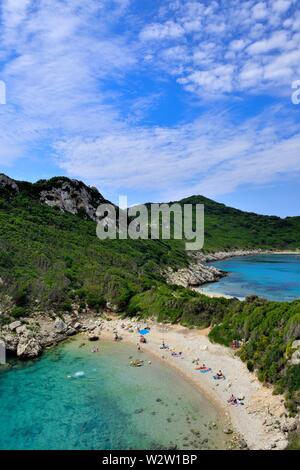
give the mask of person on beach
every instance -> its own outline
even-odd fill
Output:
[[[238,401],[236,397],[232,394],[228,401],[228,403],[234,405],[238,404]]]
[[[216,375],[216,376],[218,379],[225,378],[225,377],[222,371],[220,370],[219,370]]]

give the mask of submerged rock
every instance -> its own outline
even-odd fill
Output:
[[[99,336],[95,334],[92,333],[88,335],[89,342],[90,341],[97,341],[99,340]]]
[[[224,428],[223,430],[224,434],[228,434],[228,435],[233,433],[233,430],[230,428]]]

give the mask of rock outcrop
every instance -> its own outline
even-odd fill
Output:
[[[59,318],[57,318],[54,323],[54,327],[57,332],[62,333],[66,331],[67,327],[67,326],[64,321]]]
[[[177,271],[171,269],[167,269],[164,274],[167,281],[171,284],[176,284],[185,287],[197,287],[204,284],[217,281],[221,278],[226,276],[228,274],[213,266],[208,266],[207,263],[210,262],[217,261],[237,256],[244,256],[265,253],[268,251],[258,250],[232,250],[230,251],[218,252],[206,254],[202,252],[196,252],[191,255],[191,262],[188,268],[184,268]]]
[[[55,207],[65,212],[68,212],[74,215],[82,214],[93,220],[97,220],[96,213],[97,207],[102,203],[106,202],[106,201],[96,188],[88,187],[83,183],[76,180],[62,179],[55,179],[55,185],[40,192],[40,201],[51,207]]]
[[[10,189],[14,191],[19,191],[19,188],[17,184],[14,180],[3,174],[0,174],[0,187],[2,187]]]
[[[100,193],[97,188],[88,186],[80,181],[63,177],[58,177],[47,180],[41,180],[33,184],[16,181],[3,174],[0,174],[0,189],[3,188],[10,190],[13,195],[13,193],[25,191],[25,193],[45,204],[51,207],[55,207],[64,212],[68,212],[74,215],[80,215],[95,221],[97,220],[96,212],[98,207],[101,203],[110,203]]]
[[[40,344],[35,338],[31,338],[27,336],[23,336],[20,340],[17,347],[17,356],[22,359],[28,359],[35,358],[41,354],[42,350],[42,348]]]
[[[15,321],[11,323],[10,323],[8,327],[10,331],[16,331],[17,329],[17,328],[21,327],[21,322],[19,321]]]
[[[196,264],[190,264],[189,268],[185,268],[175,271],[170,268],[165,271],[165,276],[168,283],[173,284],[180,285],[184,287],[196,287],[209,282],[214,282],[225,276],[225,273],[221,271],[214,267],[207,266],[201,263]]]
[[[295,340],[292,345],[292,347],[294,351],[291,358],[291,363],[292,365],[296,365],[300,364],[300,340]]]

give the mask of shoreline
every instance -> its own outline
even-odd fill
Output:
[[[228,276],[227,272],[221,270],[213,265],[213,263],[219,261],[237,257],[261,255],[262,254],[272,254],[299,255],[300,251],[268,250],[256,249],[258,250],[240,250],[222,251],[211,253],[196,252],[196,253],[190,255],[190,262],[187,267],[178,269],[177,271],[170,268],[167,269],[162,273],[168,283],[185,287],[185,288],[196,289],[206,284],[211,284],[218,281],[222,278]]]
[[[264,386],[259,382],[254,373],[250,373],[243,362],[230,349],[211,343],[207,336],[207,330],[188,329],[179,325],[161,324],[151,321],[147,322],[151,329],[147,337],[147,343],[141,345],[142,349],[152,354],[168,366],[177,370],[183,378],[193,384],[199,391],[217,410],[224,419],[227,427],[235,436],[239,436],[247,445],[250,450],[268,450],[272,449],[283,450],[288,444],[287,436],[281,429],[290,420],[285,417],[286,413],[283,396],[272,396],[272,389]],[[125,342],[136,345],[138,341],[138,334],[127,330],[144,323],[137,320],[126,320],[115,319],[104,323],[100,337],[106,340],[112,340],[114,328],[120,334]],[[203,374],[196,370],[192,360],[200,358],[200,363],[204,363],[213,369],[211,373]],[[173,357],[169,350],[158,349],[163,339],[167,345],[183,353],[183,358]],[[232,406],[227,401],[232,393],[236,396],[245,396],[244,405]],[[216,381],[211,377],[221,368],[227,380]],[[142,353],[137,352],[137,357],[142,358]],[[267,409],[265,403],[269,403]]]
[[[203,255],[201,263],[212,263],[220,261],[228,260],[234,258],[242,257],[268,254],[277,255],[300,255],[300,251],[286,251],[282,250],[278,251],[270,250],[263,251],[265,250],[236,250],[238,251],[226,252],[217,252],[213,254]],[[212,284],[216,283],[221,279],[218,279],[202,284],[197,287],[192,288],[197,292],[210,298],[216,298],[237,299],[240,301],[244,301],[246,297],[238,297],[229,295],[221,292],[213,291],[207,291],[203,290],[203,286]],[[224,277],[225,277],[229,274],[227,271]],[[214,266],[209,266],[217,269],[219,269]]]
[[[284,406],[284,397],[272,395],[272,388],[264,386],[260,383],[254,373],[250,373],[244,363],[235,355],[233,350],[220,345],[211,343],[208,337],[209,328],[204,330],[187,328],[180,325],[163,324],[152,321],[147,321],[131,318],[122,319],[112,312],[108,310],[103,316],[90,313],[76,316],[76,320],[68,315],[64,316],[65,332],[53,334],[53,329],[62,326],[58,318],[54,323],[52,318],[37,317],[30,319],[30,323],[35,324],[38,319],[40,327],[40,337],[44,338],[43,349],[48,349],[53,347],[72,336],[81,334],[92,346],[94,341],[100,340],[98,344],[101,348],[101,339],[113,341],[115,330],[127,342],[137,347],[139,340],[137,329],[147,325],[151,328],[150,333],[146,336],[147,344],[141,344],[142,349],[150,353],[167,366],[176,369],[183,379],[194,385],[224,419],[224,423],[237,444],[242,441],[246,447],[252,450],[284,449],[288,445],[287,432],[283,430],[289,428],[294,422],[294,418],[287,418],[287,412]],[[199,358],[199,364],[204,363],[212,369],[211,373],[203,374],[195,370],[194,360]],[[245,397],[244,405],[233,406],[228,404],[228,400],[232,393],[237,397]],[[161,350],[160,346],[163,340],[171,348],[178,352],[182,351],[182,358],[171,356],[171,350]],[[214,381],[212,377],[221,368],[227,380]],[[142,359],[142,353],[137,351],[136,358]],[[72,335],[65,333],[73,328]],[[22,335],[27,334],[23,330]]]

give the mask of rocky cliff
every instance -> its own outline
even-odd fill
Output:
[[[47,183],[47,188],[40,191],[40,201],[51,207],[56,207],[63,211],[71,213],[74,215],[84,214],[89,218],[96,221],[96,212],[97,208],[101,203],[105,203],[106,201],[96,188],[86,186],[85,184],[76,180],[58,179],[55,179],[55,183],[51,188],[51,180]]]
[[[80,181],[63,177],[58,177],[47,180],[41,180],[33,184],[16,181],[3,174],[0,174],[0,187],[12,192],[14,194],[17,192],[24,192],[39,199],[43,203],[74,215],[80,215],[92,220],[96,220],[96,211],[98,206],[102,203],[108,202],[95,187],[89,187]]]
[[[17,184],[14,180],[3,174],[0,174],[0,187],[1,187],[14,191],[19,191],[18,185]]]

